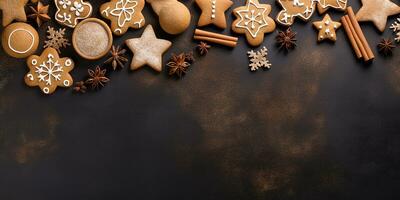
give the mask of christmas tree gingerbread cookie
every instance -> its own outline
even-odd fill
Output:
[[[264,38],[264,33],[268,33],[274,31],[276,27],[274,20],[268,16],[271,11],[271,5],[267,4],[261,4],[256,0],[247,0],[246,5],[237,8],[233,10],[234,15],[236,16],[236,20],[232,23],[232,30],[237,33],[245,34],[247,40],[250,45],[254,46],[258,46],[263,42]]]
[[[144,26],[145,22],[145,18],[141,12],[143,9],[145,4],[144,0],[111,0],[110,2],[102,4],[100,8],[101,15],[105,18],[111,20],[111,29],[114,34],[119,36],[125,34],[130,26],[132,28],[138,29]]]
[[[67,27],[74,28],[78,24],[78,20],[85,19],[91,16],[92,12],[92,8],[91,4],[82,0],[54,0],[57,10],[55,17],[56,21],[62,25],[69,26]]]
[[[298,17],[303,20],[305,21],[309,20],[315,11],[316,4],[316,0],[278,0],[278,3],[284,8],[279,13],[276,18],[277,22],[283,25],[289,26],[293,24],[296,17]]]
[[[29,70],[25,77],[25,82],[28,86],[32,87],[37,86],[41,89],[44,94],[51,94],[55,91],[58,86],[63,87],[71,87],[73,84],[73,79],[69,73],[74,67],[74,62],[69,58],[60,58],[56,50],[52,48],[46,48],[40,56],[35,55],[31,56],[27,59],[27,63]]]

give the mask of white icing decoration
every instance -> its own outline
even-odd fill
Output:
[[[264,14],[267,10],[266,8],[260,7],[256,5],[253,1],[254,0],[249,0],[247,7],[245,10],[240,10],[236,13],[240,16],[240,20],[236,25],[237,28],[243,28],[247,30],[251,35],[254,38],[256,38],[261,28],[269,25],[266,21]],[[257,9],[251,9],[250,7],[251,5],[255,7]],[[243,21],[245,25],[240,25]],[[257,28],[256,29],[256,24],[258,24]],[[259,10],[263,10],[260,13]],[[262,18],[258,20],[257,21],[258,18]],[[250,29],[249,26],[248,26],[250,23]],[[254,12],[259,11],[256,13]]]
[[[36,65],[37,64],[37,60],[36,59],[32,59],[32,62],[31,60],[32,65]]]
[[[49,88],[48,87],[44,87],[46,88],[43,88],[43,92],[46,94],[50,93],[49,92]]]
[[[118,31],[121,35],[122,34],[122,30],[119,28],[118,28],[113,31],[117,33]]]
[[[211,18],[214,19],[215,18],[216,6],[216,0],[211,0],[212,4],[212,13]]]
[[[306,17],[310,15],[313,11],[312,7],[310,10],[310,6],[309,8],[308,6],[304,12],[304,14]]]
[[[63,81],[64,86],[69,86],[70,84],[69,80],[64,80],[64,83]]]
[[[140,28],[142,24],[143,20],[144,21],[143,17],[141,20],[134,23],[136,25],[137,23],[138,28]]]
[[[29,73],[30,74],[27,74],[28,79],[31,81],[35,80],[34,79],[33,75]]]
[[[109,13],[108,15],[110,7],[107,7],[106,9],[102,11],[102,14],[105,14],[107,18],[109,15]]]
[[[54,63],[54,57],[52,54],[48,54],[48,59],[38,66],[34,67],[36,68],[35,72],[40,83],[42,81],[46,83],[46,85],[52,85],[52,80],[58,81],[61,80],[61,75],[63,71],[63,67],[56,61]]]
[[[35,41],[34,34],[29,31],[25,29],[18,28],[11,32],[8,38],[8,47],[13,51],[17,53],[22,54],[26,53],[32,49],[34,45]],[[22,31],[26,32],[30,35],[32,39],[32,43],[31,44],[27,49],[23,51],[19,51],[15,49],[11,45],[11,38],[15,32],[17,32],[18,31]]]
[[[73,0],[75,1],[67,0],[56,0],[56,7],[58,8],[55,17],[56,15],[56,20],[60,23],[69,27],[74,28],[77,24],[79,19],[85,19],[85,18],[89,17],[92,12],[92,7],[90,3],[83,2],[82,0]],[[86,5],[89,9],[88,14],[85,16],[81,16],[81,15],[84,10]],[[73,12],[72,15],[66,12]]]
[[[65,62],[65,66],[67,66],[67,67],[71,66],[72,62],[70,59],[67,59]]]
[[[125,24],[127,22],[131,21],[132,19],[133,14],[135,13],[135,9],[134,9],[138,4],[138,2],[137,1],[129,0],[119,0],[116,4],[114,9],[110,11],[110,14],[116,17],[118,17],[118,26],[122,28]],[[128,4],[134,4],[132,5],[128,7]]]
[[[293,5],[299,7],[305,6],[304,5],[304,3],[300,3],[300,0],[293,0]]]

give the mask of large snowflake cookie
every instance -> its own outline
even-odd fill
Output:
[[[125,34],[129,27],[137,29],[141,28],[145,23],[145,18],[141,12],[143,9],[145,4],[144,0],[111,0],[110,2],[102,4],[100,8],[101,15],[105,18],[109,19],[111,22],[111,29],[114,34],[119,36]]]
[[[276,27],[274,20],[268,16],[271,11],[271,5],[267,4],[261,4],[256,0],[247,0],[246,5],[237,8],[233,10],[234,15],[236,16],[236,20],[232,23],[232,30],[237,33],[245,34],[247,40],[250,45],[254,46],[258,46],[263,42],[264,38],[264,33],[268,33],[274,31]]]
[[[57,22],[63,25],[73,28],[78,24],[78,20],[83,19],[85,19],[91,16],[93,10],[91,4],[83,1],[84,0],[54,0],[55,4],[57,8],[57,11],[55,15],[55,18]]]
[[[46,48],[40,56],[33,55],[28,58],[27,63],[28,67],[30,71],[26,74],[25,78],[25,82],[29,87],[39,86],[43,93],[48,94],[52,94],[56,90],[57,86],[64,87],[69,87],[73,85],[73,79],[69,73],[74,67],[74,63],[72,59],[68,58],[60,58],[57,52],[54,48]]]
[[[315,11],[316,3],[318,1],[312,0],[278,0],[278,3],[284,8],[279,13],[276,18],[277,22],[283,25],[289,26],[293,24],[296,17],[298,17],[303,20],[305,21],[309,20]]]

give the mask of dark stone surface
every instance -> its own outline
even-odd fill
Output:
[[[364,23],[362,27],[376,55],[375,61],[368,65],[356,60],[343,29],[338,30],[338,41],[334,44],[327,42],[316,44],[317,33],[310,24],[297,21],[293,27],[298,33],[298,48],[287,54],[277,51],[274,39],[276,32],[266,35],[264,45],[269,48],[269,57],[274,66],[268,71],[249,72],[246,52],[251,49],[241,35],[238,48],[232,49],[214,45],[206,57],[197,57],[197,61],[182,80],[170,79],[165,71],[159,75],[146,68],[133,73],[127,68],[109,74],[111,81],[102,91],[80,95],[74,94],[71,89],[60,89],[52,96],[43,96],[37,88],[27,88],[22,80],[27,68],[24,61],[8,57],[0,49],[0,200],[43,200],[175,199],[207,200],[214,199],[246,200],[271,199],[320,200],[337,199],[399,199],[400,175],[399,169],[400,163],[400,88],[399,51],[395,49],[394,56],[385,58],[376,53],[376,44],[383,37],[393,37],[388,28],[382,36],[370,23]],[[193,15],[191,28],[180,36],[168,36],[160,29],[154,13],[147,4],[144,10],[145,19],[154,26],[158,37],[173,40],[173,46],[164,57],[164,62],[173,53],[192,50],[197,43],[191,39],[200,11],[191,0],[187,2]],[[83,79],[88,68],[105,61],[91,62],[79,58],[70,47],[61,53],[76,60],[76,69],[71,73],[76,80]],[[115,37],[115,44],[121,44],[124,40],[142,35],[142,30],[130,30],[124,37]],[[273,0],[263,1],[273,4],[273,17],[280,9]],[[334,20],[338,20],[342,13],[329,11]],[[349,1],[357,12],[360,5],[358,1]],[[91,1],[96,11],[103,1]],[[42,26],[40,34],[44,40],[46,26]],[[311,21],[322,19],[321,15],[315,14]],[[235,1],[233,8],[245,3]],[[53,16],[55,11],[53,2],[50,7]],[[228,13],[229,23],[234,17]],[[219,31],[210,26],[207,30]],[[229,29],[222,32],[232,34]]]

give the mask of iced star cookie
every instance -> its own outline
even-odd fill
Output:
[[[8,25],[14,20],[25,22],[27,21],[27,19],[24,7],[28,1],[29,0],[0,0],[0,10],[2,10],[2,14],[3,20],[2,22],[3,26],[7,26]]]
[[[320,14],[322,14],[326,12],[329,8],[335,8],[333,9],[344,11],[346,9],[347,5],[347,0],[319,0],[319,2],[317,4],[317,9]]]
[[[144,0],[111,0],[110,2],[102,4],[100,8],[101,15],[105,18],[111,20],[111,29],[114,34],[119,36],[125,34],[129,27],[137,29],[141,28],[145,23],[145,19],[142,13],[141,13],[143,9],[145,4]]]
[[[336,41],[336,31],[341,25],[341,23],[340,22],[332,21],[332,20],[328,14],[326,14],[323,19],[322,21],[317,21],[313,23],[314,27],[318,30],[319,30],[318,39],[318,41],[322,41],[323,40],[328,39],[332,41]]]
[[[7,26],[4,30],[2,34],[2,45],[5,52],[9,55],[16,58],[25,58],[33,54],[37,50],[39,43],[39,37],[38,32],[30,25],[22,22],[18,22]]]
[[[297,17],[305,21],[309,20],[315,11],[316,1],[314,0],[277,0],[279,4],[284,8],[280,11],[276,18],[277,22],[283,25],[289,26],[293,24],[294,23],[294,19]]]
[[[249,44],[253,46],[258,46],[263,42],[264,38],[264,34],[274,31],[276,27],[274,20],[268,16],[271,11],[271,5],[267,4],[261,4],[256,0],[247,0],[246,5],[234,9],[233,12],[236,18],[232,25],[232,30],[237,33],[244,34],[246,35],[246,38]]]
[[[196,0],[196,4],[199,6],[202,11],[201,15],[198,22],[198,26],[205,26],[210,24],[214,24],[218,27],[225,29],[227,25],[226,26],[226,22],[225,11],[227,10],[232,6],[233,2],[230,0]]]
[[[361,0],[362,4],[362,6],[358,12],[357,11],[356,17],[357,21],[361,22],[362,21],[369,21],[373,22],[376,27],[382,32],[384,32],[386,26],[387,20],[389,16],[395,15],[400,13],[400,7],[396,4],[391,1],[391,0]]]
[[[73,85],[73,79],[69,73],[74,67],[74,63],[72,59],[68,58],[60,58],[56,50],[52,48],[46,48],[40,56],[35,55],[31,56],[27,59],[27,64],[29,71],[25,77],[25,82],[28,86],[33,87],[37,86],[41,89],[44,94],[51,94],[55,91],[58,86],[63,87],[69,87]]]
[[[157,38],[151,25],[148,25],[145,29],[141,37],[139,38],[135,38],[126,40],[126,44],[133,53],[134,54],[131,65],[131,70],[136,70],[140,68],[145,65],[149,66],[158,72],[162,72],[162,56],[164,52],[168,50],[172,44],[170,41],[162,39]]]
[[[57,22],[68,27],[73,28],[78,24],[78,20],[83,19],[85,19],[91,16],[92,12],[92,8],[91,4],[82,0],[54,0],[55,4],[57,8],[57,11],[55,15],[55,18]]]

